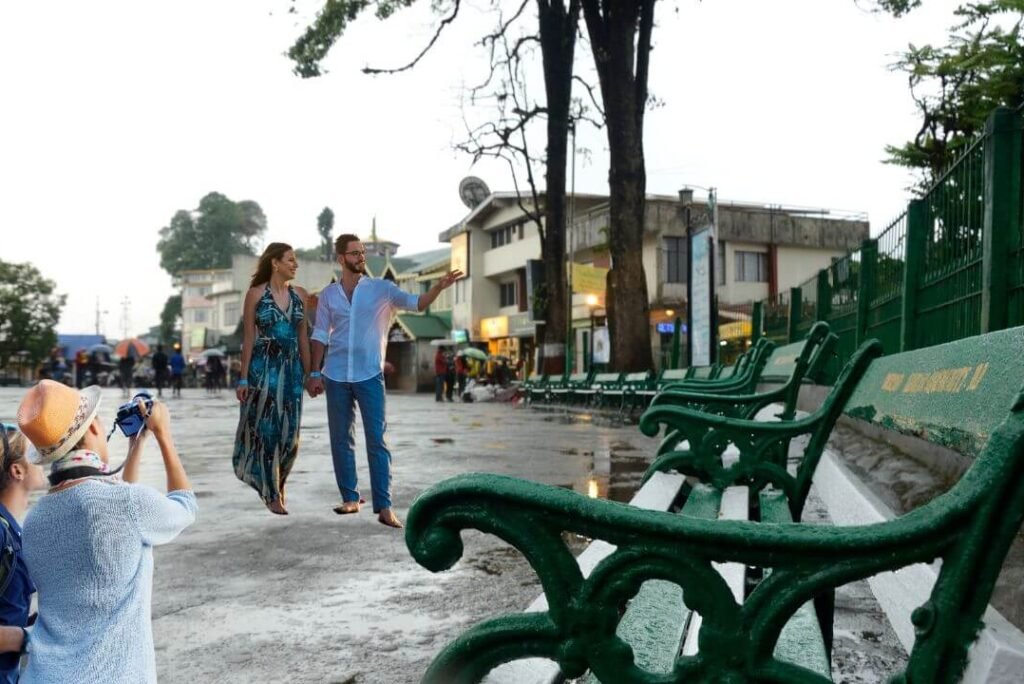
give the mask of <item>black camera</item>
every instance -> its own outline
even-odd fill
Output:
[[[145,426],[145,418],[136,401],[140,398],[144,400],[147,414],[152,410],[153,402],[152,396],[147,392],[142,391],[136,394],[129,403],[125,403],[118,407],[115,419],[115,425],[120,428],[123,434],[127,437],[131,437],[140,431]]]

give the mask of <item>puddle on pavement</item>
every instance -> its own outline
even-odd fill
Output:
[[[560,485],[565,488],[573,490],[592,498],[601,498],[624,503],[629,502],[636,492],[649,465],[649,459],[633,446],[629,445],[616,444],[616,450],[611,452],[602,450],[592,453],[584,452],[584,455],[592,455],[594,458],[592,471],[571,483]],[[574,449],[562,453],[577,453]]]

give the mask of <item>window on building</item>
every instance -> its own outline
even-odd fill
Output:
[[[518,224],[504,227],[495,231],[491,232],[491,248],[494,249],[503,246],[512,242],[515,232],[518,228]]]
[[[767,282],[768,278],[767,259],[767,254],[763,252],[757,252],[735,251],[735,281],[740,282]]]
[[[725,243],[720,241],[716,244],[716,259],[715,264],[716,280],[716,284],[720,286],[724,286],[726,282],[726,272],[725,265],[726,261],[725,250]]]
[[[229,303],[224,305],[224,311],[225,325],[237,325],[237,324],[241,317],[240,310],[240,303]]]
[[[515,306],[517,303],[516,282],[509,282],[500,284],[500,307]]]
[[[686,237],[664,237],[667,260],[666,282],[673,283],[686,283],[687,265],[686,263],[688,255]]]
[[[207,323],[207,311],[204,309],[197,309],[193,311],[193,323]]]

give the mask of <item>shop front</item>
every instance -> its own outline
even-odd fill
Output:
[[[487,343],[487,352],[492,359],[489,365],[489,370],[496,370],[492,367],[504,360],[512,371],[513,379],[520,379],[531,372],[535,345],[535,324],[529,317],[528,311],[508,316],[500,316],[481,319],[480,326],[482,340]]]

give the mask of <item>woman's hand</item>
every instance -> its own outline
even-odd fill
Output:
[[[236,388],[236,396],[239,402],[243,402],[246,400],[248,392],[248,385],[239,384]]]

